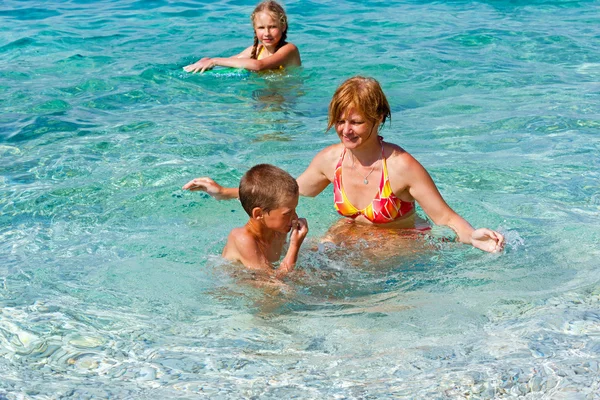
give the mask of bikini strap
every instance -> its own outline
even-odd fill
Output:
[[[338,162],[336,166],[336,171],[342,165],[343,159],[345,155],[346,151],[346,150],[345,146],[339,158]]]
[[[383,137],[379,136],[379,140],[381,145],[381,149],[382,153],[381,152],[382,162],[382,172],[380,185],[380,189],[381,191],[388,180],[389,182],[389,178],[387,169],[387,165],[384,153]]]

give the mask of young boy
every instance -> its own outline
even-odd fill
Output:
[[[279,168],[268,164],[259,164],[247,171],[240,181],[239,190],[239,199],[244,209],[249,216],[248,222],[242,227],[233,229],[230,233],[222,255],[226,259],[240,262],[246,267],[269,276],[283,278],[294,269],[300,247],[308,232],[308,226],[305,218],[298,218],[295,209],[298,203],[299,189],[296,180],[286,172]],[[278,269],[274,270],[272,264],[280,259],[287,235],[291,230],[290,241],[288,250]]]

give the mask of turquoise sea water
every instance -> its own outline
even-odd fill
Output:
[[[255,1],[28,1],[4,0],[0,12],[0,398],[215,398],[296,398],[319,399],[420,398],[443,399],[468,398],[599,399],[600,310],[600,4],[595,1],[285,1],[290,20],[289,40],[299,46],[304,64],[301,70],[237,77],[188,75],[181,67],[203,56],[232,55],[252,43],[249,16]],[[247,167],[267,161],[299,175],[319,149],[336,141],[335,133],[325,133],[327,104],[340,82],[358,73],[379,79],[393,108],[392,124],[382,132],[385,139],[402,145],[427,167],[448,203],[474,225],[500,229],[507,237],[506,252],[497,256],[438,239],[448,232],[436,227],[429,237],[399,241],[399,254],[378,262],[365,256],[364,243],[336,252],[315,245],[337,218],[331,203],[331,188],[315,199],[301,199],[299,212],[308,218],[311,231],[299,262],[307,275],[280,293],[238,283],[218,256],[230,229],[245,222],[244,212],[236,202],[217,202],[203,194],[182,192],[180,187],[193,177],[207,175],[226,185],[235,185]]]

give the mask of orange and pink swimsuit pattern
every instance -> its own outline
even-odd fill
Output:
[[[347,149],[344,149],[336,166],[333,183],[334,195],[334,208],[343,216],[348,217],[353,219],[362,215],[374,224],[381,224],[391,222],[401,217],[414,210],[414,202],[404,202],[397,198],[393,192],[390,185],[385,157],[383,155],[383,145],[382,147],[382,174],[378,192],[372,202],[365,208],[361,210],[357,209],[347,198],[342,185],[342,162]]]

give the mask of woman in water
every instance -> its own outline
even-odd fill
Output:
[[[378,82],[374,79],[357,76],[347,80],[337,89],[330,104],[328,128],[334,127],[340,139],[340,143],[329,146],[319,152],[307,168],[297,179],[301,195],[313,197],[322,192],[329,184],[333,182],[334,208],[343,216],[358,224],[395,229],[419,228],[419,221],[415,211],[415,200],[435,224],[448,226],[457,233],[457,240],[488,252],[497,252],[503,250],[504,238],[500,233],[486,228],[474,229],[468,222],[449,207],[442,197],[429,174],[421,164],[400,146],[384,141],[378,133],[380,128],[391,115],[390,106]],[[224,188],[208,177],[193,179],[182,188],[188,190],[203,190],[218,199],[229,199],[238,197],[237,188]]]
[[[286,41],[288,25],[286,13],[280,4],[275,1],[267,0],[258,4],[251,15],[254,31],[254,44],[235,56],[224,58],[203,58],[194,63],[184,67],[185,72],[203,72],[217,66],[240,68],[255,71],[278,69],[289,66],[301,66],[301,61],[299,51],[295,45]]]

